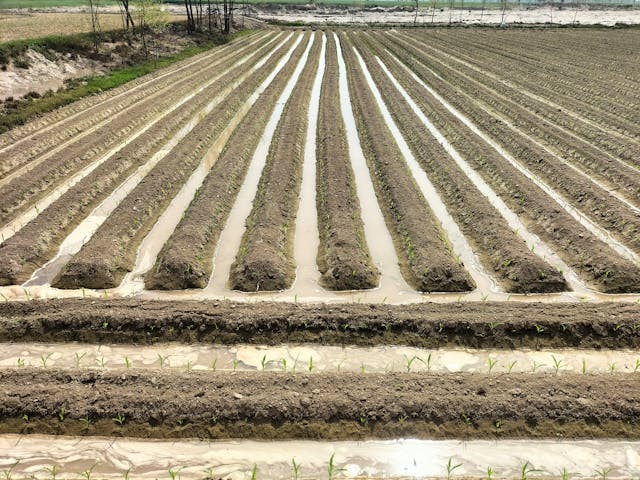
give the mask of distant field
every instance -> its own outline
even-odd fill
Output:
[[[4,14],[0,13],[0,42],[31,38],[35,38],[57,34],[64,35],[91,31],[89,14],[80,13],[76,14],[62,13],[43,13],[24,15]],[[120,14],[100,14],[100,22],[102,30],[111,30],[123,27]]]
[[[0,9],[23,8],[39,8],[65,6],[86,6],[87,4],[86,0],[0,0]],[[100,5],[112,5],[116,4],[116,0],[102,0]]]

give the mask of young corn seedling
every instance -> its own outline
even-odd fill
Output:
[[[491,372],[494,367],[498,361],[499,360],[493,359],[492,359],[489,357],[487,361],[488,365],[488,374],[491,374]]]
[[[58,466],[54,464],[50,467],[45,467],[45,470],[48,472],[51,479],[52,480],[56,480],[58,471]]]
[[[79,368],[82,360],[85,357],[86,353],[87,352],[82,352],[82,354],[75,352],[74,357],[74,361],[76,368]]]
[[[559,370],[565,366],[562,359],[557,359],[553,354],[552,356],[553,366],[556,376],[559,372]]]
[[[251,473],[251,480],[256,480],[257,478],[257,464],[254,464]]]
[[[239,363],[237,359],[233,359],[232,364],[233,371],[236,371]]]
[[[261,365],[263,372],[266,368],[266,366],[268,362],[265,354],[262,358],[261,361]]]
[[[361,373],[364,374],[366,370],[366,365],[363,363],[362,362],[360,369],[361,369]]]
[[[340,362],[336,364],[337,371],[340,372],[342,368],[343,363],[344,365],[345,360],[344,360],[340,361]]]
[[[63,406],[59,411],[58,414],[59,421],[63,422],[66,416],[66,412]]]
[[[98,365],[99,366],[104,369],[106,366],[107,362],[103,355],[102,357],[96,358],[96,362]]]
[[[20,462],[20,460],[17,460],[16,462],[11,465],[8,469],[3,471],[2,474],[2,478],[5,480],[13,480],[13,476],[12,478],[13,471]]]
[[[188,360],[186,364],[185,363],[185,368],[187,372],[191,372],[192,370],[193,365],[191,360]]]
[[[286,372],[287,370],[287,359],[283,357],[280,363],[281,363],[283,372]]]
[[[169,477],[172,479],[170,480],[175,480],[180,478],[180,471],[185,467],[181,467],[176,469],[170,468],[168,471]]]
[[[314,357],[310,356],[309,360],[308,369],[310,373],[312,371],[314,367],[313,362],[313,358]]]
[[[17,364],[18,368],[21,368],[25,366],[25,362],[24,359],[20,358],[17,359]]]
[[[634,368],[634,372],[637,372],[640,368],[640,359],[636,359],[635,362]]]
[[[92,478],[93,471],[98,464],[100,462],[96,462],[88,469],[80,473],[81,476],[87,480],[91,480]]]
[[[119,413],[118,414],[118,415],[111,420],[115,421],[113,422],[121,426],[123,425],[126,419],[127,418]]]
[[[327,468],[328,474],[328,478],[329,480],[333,480],[335,477],[335,475],[341,472],[345,471],[345,468],[340,468],[336,467],[334,460],[335,453],[333,453],[329,459],[329,463]]]
[[[571,473],[565,468],[563,468],[560,472],[560,474],[561,480],[569,480],[571,477],[572,476],[576,474]]]
[[[488,467],[487,470],[487,476],[486,480],[492,480],[494,479],[494,475],[496,472],[490,467]]]
[[[28,415],[29,414],[24,414],[22,417],[22,418],[25,423],[29,423],[30,419]]]
[[[610,372],[610,373],[614,373],[616,368],[616,363],[614,362],[608,364],[608,368]]]
[[[530,474],[534,473],[538,473],[542,472],[542,470],[533,468],[533,466],[527,461],[522,465],[521,470],[521,476],[520,480],[528,480]]]
[[[125,365],[126,369],[130,369],[132,366],[132,362],[130,360],[128,356],[125,356]]]
[[[532,371],[534,374],[537,370],[538,369],[545,366],[546,365],[542,363],[538,364],[534,359],[532,366]]]
[[[160,368],[162,369],[168,364],[168,360],[169,356],[162,356],[161,354],[157,354],[157,355],[159,362]]]
[[[49,360],[53,354],[54,353],[50,353],[46,355],[42,354],[40,358],[43,368],[46,368]]]
[[[299,478],[301,464],[296,463],[295,458],[292,458],[293,479],[294,480],[298,480]]]
[[[212,371],[216,371],[218,359],[217,356],[210,364],[209,366]]]
[[[455,470],[461,467],[462,467],[462,463],[457,464],[453,464],[453,460],[450,456],[446,465],[447,475],[447,480],[451,480],[454,469]]]
[[[602,480],[607,480],[609,474],[612,470],[612,467],[602,467],[594,472],[597,476],[599,478]]]
[[[292,369],[293,373],[297,372],[296,371],[298,361],[300,354],[299,352],[298,354],[294,360],[293,368]]]
[[[507,373],[511,373],[514,367],[517,362],[517,360],[515,360],[507,365],[506,369]]]
[[[582,365],[581,370],[583,375],[587,373],[587,364],[585,359],[582,360]]]
[[[409,357],[405,355],[406,369],[407,372],[411,372],[411,369],[414,362],[417,361],[422,362],[426,367],[426,363],[422,359],[415,355],[413,357],[409,358]]]
[[[208,480],[213,480],[214,478],[214,468],[212,467],[208,467],[203,471],[205,474],[205,479]]]

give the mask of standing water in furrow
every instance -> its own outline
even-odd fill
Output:
[[[94,214],[94,208],[107,197],[113,194],[113,189],[124,181],[135,169],[152,164],[155,157],[162,158],[162,152],[170,149],[166,146],[178,141],[189,133],[190,123],[199,115],[202,108],[224,92],[225,86],[231,83],[238,73],[249,72],[260,58],[260,53],[265,53],[274,48],[273,45],[262,47],[255,53],[259,54],[239,69],[221,73],[218,79],[212,78],[212,83],[179,106],[168,116],[152,126],[148,130],[106,159],[103,163],[54,201],[35,218],[0,245],[0,284],[18,284],[27,280],[34,270],[55,256],[59,246],[71,232],[90,216]],[[219,64],[221,68],[229,68],[238,63],[238,58],[231,58]],[[83,231],[83,238],[88,234]]]
[[[368,163],[377,195],[396,248],[402,272],[408,283],[418,290],[426,292],[468,291],[474,289],[474,282],[464,268],[453,256],[449,248],[446,234],[438,226],[434,215],[412,177],[400,150],[383,118],[356,58],[351,44],[342,33],[340,39],[344,45],[342,49],[347,69],[349,85],[360,141]]]
[[[159,254],[154,267],[149,271],[145,278],[145,286],[149,289],[166,289],[170,290],[207,287],[211,274],[213,254],[238,192],[244,180],[251,160],[277,100],[280,96],[307,46],[307,41],[302,41],[283,68],[262,94],[236,129],[172,235]]]
[[[379,51],[379,46],[366,40],[359,34],[357,43],[359,48],[391,114],[401,130],[419,164],[426,172],[448,207],[449,211],[468,239],[488,270],[492,271],[505,291],[512,293],[555,292],[566,290],[567,286],[562,274],[532,252],[522,240],[509,227],[505,220],[474,185],[422,123],[399,91],[385,74],[374,57]]]
[[[269,74],[288,49],[285,44],[268,61],[254,72],[220,103],[158,164],[112,213],[92,237],[72,259],[53,283],[57,288],[112,288],[118,286],[127,272],[131,271],[135,264],[137,248],[158,218],[234,115]],[[293,37],[287,44],[294,43]]]
[[[286,105],[272,141],[255,197],[252,210],[246,222],[246,227],[236,259],[231,268],[229,281],[231,289],[246,291],[267,291],[282,290],[290,287],[295,277],[295,268],[293,252],[294,227],[296,218],[302,173],[310,97],[318,65],[322,42],[317,38],[313,45],[305,67]]]
[[[322,274],[321,281],[326,288],[333,290],[350,290],[374,288],[378,283],[379,278],[378,271],[372,263],[364,235],[359,202],[356,192],[354,176],[349,159],[349,152],[343,117],[340,108],[337,55],[334,35],[328,35],[327,40],[326,67],[321,90],[316,147],[317,171],[316,181],[317,193],[316,200],[320,241],[320,245],[317,257],[318,266]]]

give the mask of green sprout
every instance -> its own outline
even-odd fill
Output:
[[[82,477],[83,477],[87,480],[91,480],[93,471],[98,464],[100,462],[96,462],[88,469],[80,473]]]
[[[556,375],[558,374],[559,370],[565,366],[562,359],[557,359],[553,354],[552,356],[553,366]]]
[[[295,458],[292,458],[293,478],[294,480],[298,480],[299,477],[301,464],[296,463]]]
[[[489,357],[487,361],[488,365],[488,373],[491,374],[491,372],[494,367],[498,361],[497,359],[493,359]]]
[[[115,421],[113,422],[121,426],[123,425],[126,419],[126,417],[119,413],[118,414],[118,415],[111,420]]]
[[[522,465],[521,470],[521,476],[520,480],[528,480],[528,476],[532,473],[537,473],[542,472],[542,470],[533,468],[528,461]]]
[[[87,352],[82,352],[82,354],[75,352],[74,357],[74,361],[76,368],[79,368],[80,366],[81,360],[85,357],[86,353]]]
[[[407,372],[411,372],[411,369],[413,364],[416,360],[422,362],[426,367],[426,362],[417,356],[415,354],[413,357],[409,358],[409,357],[405,355],[406,369]]]
[[[50,353],[46,355],[42,354],[40,358],[43,368],[46,368],[49,360],[53,354],[54,353]]]
[[[453,471],[461,467],[462,467],[462,463],[457,464],[453,464],[453,460],[450,456],[446,465],[447,475],[447,480],[450,480],[452,476]]]
[[[328,476],[329,480],[333,480],[334,479],[336,474],[342,472],[346,470],[345,468],[337,468],[335,464],[334,459],[335,453],[333,453],[330,457],[328,467],[327,466]]]

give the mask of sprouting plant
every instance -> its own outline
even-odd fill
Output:
[[[91,480],[93,471],[98,464],[100,462],[96,462],[88,469],[80,473],[82,477],[83,477],[87,480]]]
[[[127,355],[126,357],[125,355],[125,367],[128,369],[130,369],[132,365],[132,363]]]
[[[481,299],[482,303],[486,303],[488,299],[488,295],[484,294],[481,297]]]
[[[49,474],[51,478],[51,480],[56,480],[58,469],[57,465],[55,465],[55,464],[50,467],[45,467],[45,470],[50,473]]]
[[[251,473],[251,480],[256,480],[257,478],[257,464],[254,463]]]
[[[80,418],[80,421],[84,423],[85,424],[85,428],[89,426],[91,424],[91,420],[88,415],[85,415],[85,417]]]
[[[528,476],[532,473],[535,473],[542,472],[542,470],[533,468],[527,460],[522,466],[521,469],[521,480],[528,480]]]
[[[103,329],[107,329],[109,324],[106,320],[102,322],[102,327]],[[106,291],[105,294],[106,296]]]
[[[517,362],[517,360],[514,361],[507,365],[506,369],[507,373],[511,373],[514,367]]]
[[[96,362],[101,368],[105,368],[107,363],[106,358],[105,360],[104,356],[100,356],[102,357],[96,358]]]
[[[189,359],[185,365],[186,371],[189,372],[192,370],[192,361],[190,360]]]
[[[343,364],[344,364],[345,360],[344,359],[342,360],[338,363],[336,365],[337,371],[340,372]]]
[[[264,371],[268,362],[266,358],[266,354],[262,357],[261,362],[261,366],[263,371]]]
[[[168,471],[169,477],[170,475],[171,480],[176,480],[176,478],[180,478],[179,472],[185,467],[181,467],[176,469],[170,468]]]
[[[442,333],[443,329],[443,324],[441,321],[438,326],[438,333]]]
[[[594,472],[600,479],[605,480],[607,479],[610,472],[612,471],[612,467],[602,467]]]
[[[488,365],[488,373],[491,374],[491,371],[498,361],[497,359],[493,359],[489,357],[487,361]]]
[[[17,361],[17,366],[20,368],[24,367],[25,363],[24,359],[20,358],[18,358]]]
[[[466,425],[472,425],[472,421],[471,418],[465,413],[463,412],[462,411],[461,416]]]
[[[232,367],[234,371],[237,370],[238,365],[239,363],[237,359],[233,359],[232,362]]]
[[[542,367],[546,365],[542,363],[538,364],[534,359],[532,367],[532,372],[535,373],[537,369]]]
[[[133,467],[129,467],[124,473],[123,476],[123,480],[129,480],[129,478],[130,474],[133,469]]]
[[[31,296],[28,290],[28,289],[23,287],[23,290],[25,295],[27,299],[27,300],[31,300]]]
[[[313,362],[313,358],[314,357],[310,356],[309,360],[308,369],[310,373],[312,371],[314,367]]]
[[[366,369],[366,365],[363,363],[362,362],[360,369],[361,369],[361,373],[364,374]]]
[[[494,333],[495,329],[503,323],[500,322],[490,322],[488,325],[491,333]]]
[[[210,364],[209,366],[211,370],[216,371],[218,359],[217,356]]]
[[[585,359],[582,359],[582,364],[581,371],[582,369],[582,374],[586,374],[587,372],[587,364]]]
[[[417,360],[421,362],[426,365],[426,364],[422,359],[415,355],[413,357],[409,358],[409,357],[405,355],[406,369],[407,372],[411,372],[412,364]]]
[[[431,365],[432,353],[429,353],[427,357],[426,366],[427,366],[427,370],[429,373],[431,369]]]
[[[169,356],[162,356],[161,354],[157,354],[161,370],[163,368],[164,368],[168,361]]]
[[[553,367],[555,371],[556,376],[557,375],[560,369],[564,366],[563,361],[562,359],[558,359],[553,355],[552,354]]]
[[[296,463],[295,458],[292,458],[293,478],[294,480],[298,480],[300,471],[301,464]]]
[[[543,326],[539,325],[535,325],[536,332],[539,334],[540,334],[545,331],[545,328]]]
[[[214,472],[213,474],[214,469],[213,467],[209,467],[202,471],[205,473],[205,479],[209,480],[213,480],[214,478]]]
[[[119,425],[123,425],[126,419],[122,414],[118,413],[118,415],[111,420],[115,421],[113,422]]]
[[[634,372],[637,372],[640,368],[640,359],[636,359],[635,362],[634,368]]]
[[[8,469],[3,471],[2,474],[2,478],[5,480],[12,480],[12,473],[15,468],[20,462],[20,460],[17,460],[16,462],[11,465]]]
[[[300,356],[300,353],[298,353],[298,354],[294,360],[294,364],[292,369],[294,374],[296,371],[298,360]]]
[[[28,415],[29,414],[25,414],[22,416],[22,420],[26,423],[29,423],[30,419]]]
[[[332,480],[335,476],[338,472],[339,473],[346,470],[345,469],[336,467],[334,460],[335,453],[333,453],[330,457],[328,467],[327,466],[329,480]]]
[[[58,413],[58,417],[60,421],[64,421],[64,420],[66,416],[66,412],[63,406],[59,411]]]
[[[75,352],[74,357],[74,362],[77,369],[78,367],[79,369],[81,360],[85,357],[86,353],[87,352],[82,352],[82,354]]]
[[[287,370],[287,359],[283,357],[280,362],[282,366],[282,369],[285,373]]]
[[[450,456],[446,465],[447,475],[447,480],[450,480],[452,476],[453,471],[458,468],[462,467],[462,463],[457,464],[453,464],[453,460]]]
[[[496,430],[496,434],[501,429],[503,424],[502,423],[500,420],[496,420],[494,423],[494,426]]]
[[[569,480],[569,479],[573,474],[569,472],[564,466],[560,472],[561,480]]]
[[[50,353],[46,355],[42,354],[40,358],[43,368],[46,368],[49,360],[53,354],[54,353]]]
[[[608,368],[611,373],[614,373],[616,366],[615,362],[613,362],[608,364]]]

